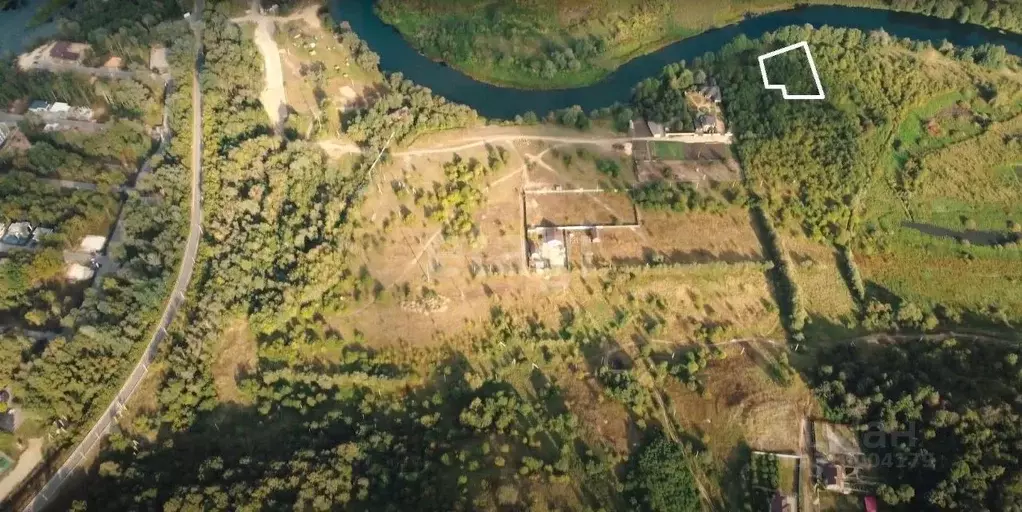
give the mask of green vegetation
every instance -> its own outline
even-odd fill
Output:
[[[688,211],[706,211],[714,213],[722,213],[731,205],[744,205],[747,197],[740,187],[721,185],[715,185],[708,190],[700,192],[692,183],[682,182],[671,182],[664,180],[656,180],[630,189],[629,193],[632,199],[640,208],[654,210],[669,210],[681,213]]]
[[[581,86],[596,82],[628,60],[704,30],[738,21],[746,14],[791,8],[796,2],[781,0],[761,0],[705,2],[694,0],[631,0],[584,2],[577,0],[558,0],[546,2],[527,0],[502,1],[492,0],[379,0],[375,7],[381,18],[395,27],[419,50],[430,57],[442,60],[478,79],[489,82],[527,88],[557,88]],[[965,4],[951,0],[818,0],[810,3],[861,5],[915,12],[1022,32],[1022,10],[1012,0],[981,0]]]
[[[743,473],[743,482],[747,495],[744,501],[744,510],[751,512],[771,509],[771,504],[775,494],[780,489],[779,466],[777,458],[771,455],[753,454]]]
[[[466,162],[456,155],[454,159],[444,165],[444,172],[447,183],[436,186],[430,203],[426,205],[426,216],[442,224],[445,235],[466,237],[473,239],[478,236],[474,219],[477,208],[484,198],[478,182],[491,170],[474,158]]]
[[[638,506],[637,510],[652,512],[687,512],[701,510],[699,498],[694,479],[686,463],[687,456],[684,449],[676,443],[659,436],[639,453],[635,469],[630,473],[627,487],[634,495],[632,504]]]
[[[36,180],[30,175],[18,172],[13,172],[0,175],[0,193],[5,199],[0,205],[0,218],[5,225],[14,222],[27,221],[36,226],[45,226],[56,230],[59,237],[68,244],[75,244],[86,234],[107,234],[117,212],[117,199],[110,194],[90,191],[62,189]]]
[[[893,505],[905,502],[915,510],[944,510],[955,508],[1010,510],[1022,504],[1022,493],[1016,462],[1021,455],[1019,442],[1021,420],[1017,406],[1022,384],[1018,347],[994,342],[966,342],[949,339],[939,342],[918,341],[895,346],[837,346],[820,353],[820,365],[813,378],[829,419],[868,427],[867,433],[873,441],[864,446],[880,460],[886,483],[877,490],[880,498]]]

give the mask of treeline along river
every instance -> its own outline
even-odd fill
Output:
[[[511,118],[529,111],[542,115],[549,111],[577,105],[588,111],[628,99],[632,87],[641,80],[659,73],[665,65],[682,60],[688,60],[719,49],[741,34],[754,38],[789,25],[830,26],[868,31],[883,30],[894,37],[931,42],[936,45],[945,39],[958,46],[971,46],[989,43],[1003,45],[1012,55],[1022,55],[1022,36],[924,15],[866,8],[831,6],[808,6],[751,17],[740,22],[679,41],[654,52],[631,60],[600,82],[587,87],[553,90],[524,90],[483,83],[419,53],[392,27],[383,22],[373,11],[373,0],[335,0],[331,6],[332,15],[338,23],[345,21],[380,57],[380,69],[389,72],[401,72],[407,78],[450,100],[470,106],[488,118]]]

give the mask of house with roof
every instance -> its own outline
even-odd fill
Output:
[[[697,133],[705,134],[712,133],[717,133],[718,129],[718,118],[716,115],[708,113],[704,113],[697,116],[695,129]]]
[[[27,138],[17,127],[11,128],[0,144],[0,156],[17,154],[28,150],[31,146],[31,142]]]
[[[797,501],[794,496],[784,494],[783,495],[779,489],[775,494],[771,501],[770,508],[770,512],[798,512]]]
[[[851,492],[846,485],[845,472],[845,468],[841,465],[827,462],[822,468],[822,476],[824,485],[827,490],[847,494]]]
[[[53,234],[54,230],[50,228],[44,227],[38,227],[33,231],[32,238],[30,244],[33,247],[38,245],[44,241],[47,236]]]
[[[28,112],[39,114],[46,113],[49,109],[51,104],[49,102],[41,100],[34,100],[29,104]]]
[[[23,421],[23,416],[19,408],[15,406],[13,395],[9,388],[0,389],[0,430],[12,433],[16,431]]]
[[[81,57],[81,53],[73,47],[73,43],[66,41],[56,41],[50,49],[49,54],[51,58],[77,62]]]
[[[16,222],[8,226],[0,240],[4,244],[15,246],[26,246],[32,238],[33,226],[28,222]]]

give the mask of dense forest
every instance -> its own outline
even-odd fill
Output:
[[[669,43],[714,27],[739,21],[745,14],[792,8],[797,2],[774,0],[702,2],[695,0],[630,0],[583,2],[576,0],[558,0],[549,2],[477,0],[380,0],[375,4],[381,17],[396,28],[424,54],[444,61],[483,81],[528,88],[547,88],[581,86],[597,81],[628,60]],[[914,12],[1022,33],[1022,5],[1012,0],[981,0],[966,2],[951,0],[816,0],[809,3],[867,6]]]

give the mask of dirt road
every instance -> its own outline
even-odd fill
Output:
[[[29,439],[27,448],[20,456],[15,466],[0,482],[0,500],[5,499],[12,490],[16,488],[21,481],[31,473],[36,466],[41,462],[43,454],[42,449],[43,443],[41,438]]]
[[[279,48],[273,36],[276,29],[274,17],[270,17],[259,14],[259,2],[255,0],[252,4],[252,11],[247,16],[232,19],[234,23],[252,22],[256,24],[254,35],[254,41],[264,61],[264,87],[260,95],[260,99],[273,126],[279,130],[286,119],[287,111],[286,96]]]

